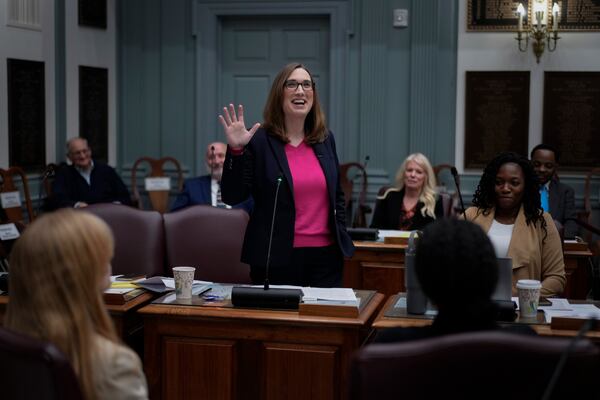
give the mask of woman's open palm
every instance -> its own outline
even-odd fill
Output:
[[[244,121],[243,106],[238,104],[238,110],[237,115],[233,104],[229,104],[229,107],[223,107],[223,115],[219,115],[219,119],[224,129],[226,136],[228,145],[234,148],[240,148],[247,145],[256,131],[260,127],[259,123],[254,124],[250,130],[247,130]]]

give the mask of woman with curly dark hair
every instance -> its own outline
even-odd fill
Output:
[[[495,157],[485,168],[473,198],[473,206],[466,210],[467,219],[478,224],[486,231],[492,242],[498,257],[511,257],[513,265],[513,294],[517,295],[515,283],[520,279],[536,279],[542,282],[541,295],[545,297],[562,294],[566,281],[561,242],[559,235],[550,215],[541,208],[539,192],[539,181],[529,160],[515,153],[505,152]]]

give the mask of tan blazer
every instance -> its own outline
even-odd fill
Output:
[[[566,278],[561,240],[558,232],[550,214],[544,212],[544,218],[546,222],[547,235],[544,241],[544,231],[539,223],[527,225],[523,208],[521,207],[514,226],[508,250],[508,257],[512,257],[513,271],[513,295],[516,295],[516,282],[520,279],[536,279],[542,282],[541,295],[546,297],[560,295],[563,291],[566,284]],[[466,212],[467,220],[474,222],[481,226],[487,234],[495,217],[495,209],[491,209],[486,216],[483,211],[471,206]]]
[[[144,400],[148,399],[148,391],[145,377],[139,357],[129,348],[123,345],[115,343],[105,338],[97,335],[97,344],[99,352],[94,369],[94,381],[97,398],[103,400]]]

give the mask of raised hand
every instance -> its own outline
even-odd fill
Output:
[[[223,109],[223,114],[218,117],[224,129],[226,136],[228,145],[234,148],[240,148],[246,146],[260,125],[259,123],[254,124],[250,130],[246,130],[243,113],[243,106],[239,104],[237,115],[233,104],[229,104],[229,108],[225,107]]]

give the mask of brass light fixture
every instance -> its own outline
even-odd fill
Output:
[[[533,10],[532,15],[535,19],[529,23],[528,29],[523,29],[523,18],[526,12],[521,2],[517,9],[518,19],[517,38],[519,51],[525,52],[528,47],[529,39],[533,40],[532,47],[538,64],[547,44],[548,51],[553,52],[556,48],[557,42],[560,38],[558,35],[558,22],[560,10],[558,3],[553,4],[551,16],[548,15],[548,5],[546,0],[533,0]],[[552,22],[551,28],[550,21]]]

